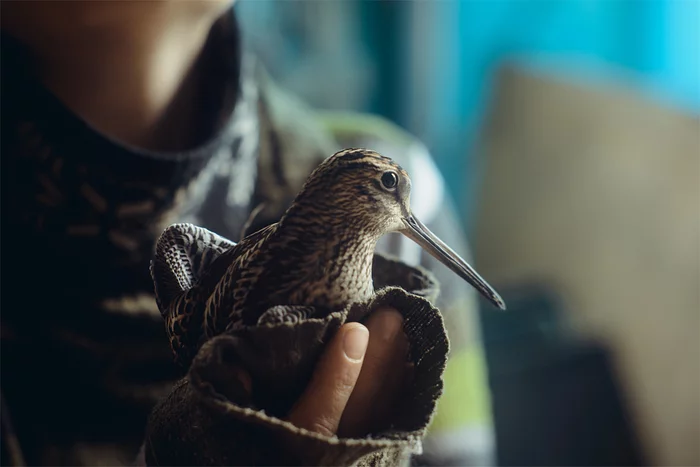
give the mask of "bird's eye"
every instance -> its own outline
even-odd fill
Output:
[[[385,188],[389,189],[393,189],[397,186],[398,182],[398,177],[396,173],[392,172],[386,172],[382,175],[381,180],[382,184]]]

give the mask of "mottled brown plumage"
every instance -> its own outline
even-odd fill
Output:
[[[388,232],[399,231],[411,238],[472,284],[496,305],[504,309],[502,299],[470,267],[411,215],[409,202],[411,183],[408,174],[392,160],[375,152],[363,149],[345,149],[325,160],[309,177],[302,189],[280,221],[248,236],[236,244],[202,228],[187,223],[169,226],[159,239],[151,269],[159,307],[165,319],[171,346],[179,362],[187,364],[204,341],[220,333],[240,327],[322,316],[353,303],[369,300],[374,292],[372,280],[372,262],[377,240]]]

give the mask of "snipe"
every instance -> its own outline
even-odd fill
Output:
[[[167,228],[159,238],[151,268],[158,305],[165,319],[171,346],[177,361],[186,365],[206,339],[238,326],[278,321],[292,321],[303,316],[324,314],[370,298],[374,292],[371,270],[376,243],[386,232],[399,232],[410,238],[470,284],[498,308],[505,309],[505,304],[498,294],[473,268],[412,215],[409,204],[411,182],[407,173],[389,158],[366,149],[345,149],[325,160],[310,176],[292,204],[279,221],[248,236],[236,244],[203,228],[188,224],[176,224]]]

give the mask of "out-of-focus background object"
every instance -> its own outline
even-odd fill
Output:
[[[700,465],[700,60],[700,2],[695,0],[445,1],[422,2],[358,1],[272,1],[240,0],[236,7],[248,43],[280,83],[317,107],[378,113],[402,126],[426,142],[460,208],[460,215],[472,242],[477,268],[502,292],[510,306],[507,314],[481,313],[481,322],[491,380],[499,465]]]
[[[498,91],[483,138],[482,152],[487,164],[477,222],[476,261],[483,273],[498,283],[519,284],[536,279],[557,291],[566,305],[566,318],[579,334],[591,336],[606,344],[612,353],[614,366],[649,459],[655,465],[698,465],[700,374],[700,222],[700,123],[697,118],[656,103],[626,89],[625,82],[602,86],[577,86],[540,74],[519,71],[517,67],[504,69],[497,82]]]

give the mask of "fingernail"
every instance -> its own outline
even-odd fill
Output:
[[[353,360],[361,360],[364,356],[368,345],[369,331],[364,327],[354,327],[345,334],[343,345],[345,353],[347,357]]]

